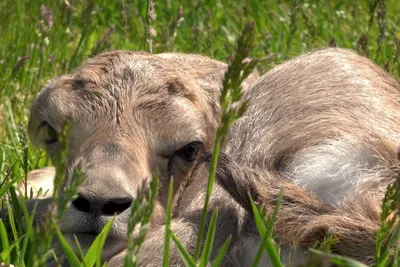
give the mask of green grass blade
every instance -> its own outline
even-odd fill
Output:
[[[194,257],[194,258],[197,262],[198,255],[200,254],[200,245],[203,238],[203,234],[205,226],[208,209],[209,199],[212,192],[213,186],[215,179],[215,174],[220,151],[220,134],[221,133],[217,132],[215,140],[214,150],[213,151],[211,159],[210,171],[208,181],[206,192],[206,195],[201,217],[196,246]]]
[[[0,237],[3,251],[9,248],[10,244],[9,243],[8,235],[6,229],[2,220],[0,218]],[[10,264],[10,258],[8,257],[2,257],[2,261],[7,264]]]
[[[165,237],[164,242],[164,248],[163,263],[163,267],[168,267],[169,265],[169,259],[170,241],[171,237],[170,236],[170,230],[172,213],[173,195],[173,177],[171,177],[169,185],[168,201],[167,205],[166,214]]]
[[[266,229],[258,209],[255,204],[250,194],[249,195],[250,201],[253,213],[253,214],[259,234],[260,238],[262,238],[261,243],[257,252],[254,260],[252,264],[253,267],[257,267],[261,258],[263,252],[265,248],[266,239],[270,237],[268,235]]]
[[[10,255],[12,251],[15,247],[19,246],[20,241],[21,241],[24,236],[23,234],[22,236],[11,245],[9,246],[0,253],[0,261],[5,262],[9,261]]]
[[[152,178],[150,182],[150,186],[144,185],[138,189],[136,197],[131,206],[131,211],[128,220],[127,242],[127,246],[125,259],[124,266],[128,267],[132,267],[137,266],[138,262],[138,256],[139,250],[145,240],[145,237],[149,228],[152,216],[157,198],[158,194],[158,181],[159,175],[157,170],[152,176]],[[137,226],[139,227],[138,231],[135,231]]]
[[[400,225],[400,221],[398,221],[396,225],[393,229],[392,233],[390,235],[389,239],[384,246],[382,252],[383,250],[383,252],[380,259],[379,267],[384,267],[388,265],[390,260],[391,253],[391,248],[395,247],[399,241]],[[394,254],[394,258],[396,258],[396,254]]]
[[[252,208],[252,212],[253,212],[256,225],[257,228],[260,235],[260,236],[264,236],[266,233],[266,228],[264,224],[258,209],[254,202],[254,201],[250,195],[251,194],[249,194],[251,206]]]
[[[25,236],[23,240],[21,250],[20,257],[20,261],[21,265],[19,266],[23,267],[25,266],[24,261],[28,245],[29,242],[31,238],[32,234],[33,233],[28,231]]]
[[[269,237],[265,234],[262,238],[257,252],[252,264],[252,267],[258,267],[263,253],[264,251],[264,244],[266,241],[265,239]]]
[[[397,239],[397,243],[395,248],[393,260],[391,267],[399,267],[400,265],[399,266],[400,262],[399,264],[400,256],[400,239]],[[400,227],[400,224],[396,225],[399,227]]]
[[[35,237],[35,233],[33,227],[35,214],[36,212],[37,202],[33,207],[33,209],[30,215],[25,201],[21,201],[23,202],[20,202],[20,207],[22,210],[25,222],[25,228],[26,236],[22,245],[22,247],[20,257],[21,261],[19,262],[23,263],[27,252],[27,248],[28,244],[31,240],[29,239],[34,239]],[[28,261],[28,265],[30,261],[30,259],[29,258]]]
[[[395,243],[398,239],[399,235],[399,229],[395,225],[396,217],[390,219],[390,215],[395,212],[398,207],[398,199],[399,189],[396,183],[391,183],[393,184],[388,185],[386,192],[381,205],[382,209],[381,214],[381,225],[376,237],[375,265],[380,267],[383,266],[387,266],[391,251]]]
[[[13,210],[12,210],[10,205],[7,201],[7,207],[8,211],[9,219],[10,224],[12,233],[14,240],[18,240],[18,233],[16,228],[15,221],[13,213]],[[19,251],[20,253],[19,245],[20,244],[16,243],[17,256],[19,257]]]
[[[85,256],[84,261],[84,266],[89,267],[91,267],[95,265],[98,267],[102,266],[101,265],[101,252],[109,232],[114,221],[114,217],[110,219],[98,235],[90,247]]]
[[[210,222],[206,237],[205,243],[201,257],[199,266],[202,267],[206,267],[210,259],[213,246],[214,237],[215,237],[216,228],[216,224],[218,216],[218,209],[214,209]]]
[[[274,210],[272,214],[268,219],[267,221],[266,232],[268,235],[272,236],[274,224],[276,222],[278,214],[283,197],[283,188],[279,193]]]
[[[224,257],[225,256],[230,244],[231,240],[231,236],[230,235],[224,243],[216,257],[212,265],[212,267],[216,267],[220,266]]]
[[[176,236],[172,233],[170,229],[167,230],[171,232],[170,233],[171,237],[174,242],[183,261],[186,267],[196,267],[196,264],[194,260],[180,242]]]
[[[63,235],[57,225],[56,227],[56,234],[58,238],[60,244],[62,248],[66,258],[71,266],[81,266],[79,258],[77,257],[74,251]]]
[[[320,251],[315,249],[310,248],[309,250],[313,253],[322,256],[324,256],[330,259],[332,263],[338,266],[349,267],[367,267],[367,265],[347,257],[343,256]]]
[[[278,249],[272,238],[272,233],[273,225],[276,219],[277,214],[279,207],[280,200],[282,196],[280,195],[278,198],[278,202],[276,206],[272,215],[266,223],[267,227],[265,226],[262,218],[259,211],[250,195],[249,195],[253,213],[256,224],[260,237],[262,237],[262,243],[263,247],[267,253],[273,267],[283,266],[279,253]],[[261,246],[256,255],[255,262],[252,266],[257,266],[262,254],[261,250],[260,252]]]
[[[23,227],[21,217],[22,219],[21,206],[20,200],[19,202],[15,189],[12,186],[9,190],[9,194],[10,194],[14,212],[16,216],[17,221],[16,222],[19,230],[22,231],[23,231]],[[23,202],[25,201],[21,201]],[[24,204],[26,203],[22,203]]]
[[[20,179],[16,178],[11,180],[5,184],[3,184],[0,188],[0,198],[2,198],[5,194],[15,183],[15,182],[19,180]]]
[[[0,219],[0,236],[2,247],[3,249],[8,247],[9,245],[9,241],[7,232],[2,219]]]
[[[74,240],[76,248],[76,252],[78,255],[80,259],[84,259],[85,257],[82,249],[78,239],[76,236],[77,235],[72,236],[74,237]],[[83,264],[85,264],[84,261]]]

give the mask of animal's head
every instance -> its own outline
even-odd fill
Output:
[[[110,238],[104,254],[105,259],[120,249],[112,240],[118,243],[126,237],[127,220],[130,213],[129,209],[139,187],[151,178],[156,169],[160,175],[160,208],[164,205],[170,176],[174,177],[175,190],[179,187],[180,183],[189,176],[198,158],[212,148],[215,133],[219,118],[218,99],[226,64],[200,56],[176,54],[164,54],[156,55],[119,51],[101,54],[87,61],[71,75],[63,75],[50,82],[33,103],[29,125],[29,135],[33,143],[44,147],[54,161],[60,152],[58,136],[65,122],[69,120],[70,128],[68,139],[69,152],[65,181],[71,178],[76,167],[83,171],[85,178],[78,190],[78,197],[72,204],[65,215],[61,227],[65,234],[77,234],[82,245],[87,246],[112,216],[116,215],[115,222],[110,232]]]

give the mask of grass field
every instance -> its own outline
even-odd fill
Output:
[[[400,78],[400,2],[396,0],[318,1],[240,0],[155,1],[154,12],[148,13],[148,1],[126,0],[89,0],[85,1],[71,0],[58,1],[46,0],[1,0],[0,5],[0,170],[0,197],[6,194],[5,185],[25,177],[28,171],[51,164],[44,152],[31,146],[27,138],[27,124],[30,103],[48,80],[63,73],[70,72],[86,58],[107,50],[118,49],[150,51],[156,53],[171,51],[202,54],[224,61],[234,52],[237,37],[246,22],[254,21],[256,36],[252,57],[261,59],[257,67],[262,73],[285,60],[310,50],[330,44],[359,51],[390,71],[395,77]],[[20,255],[15,250],[24,251],[18,247],[11,253],[0,254],[0,260],[15,264]],[[21,235],[15,230],[10,236],[15,240]],[[1,248],[4,252],[5,242],[2,238]],[[4,233],[0,224],[0,235]],[[19,266],[26,264],[20,261]]]

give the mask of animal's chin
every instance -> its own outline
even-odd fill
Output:
[[[125,248],[126,248],[126,241],[125,236],[121,237],[117,235],[112,235],[114,234],[110,233],[107,238],[104,244],[102,254],[102,258],[103,260],[107,260],[121,251]],[[99,234],[94,231],[90,232],[86,232],[75,234],[80,243],[81,243],[81,239],[85,243],[84,245],[87,250],[92,244],[94,242],[98,235]]]
[[[75,211],[72,208],[64,217],[60,224],[60,227],[68,243],[78,252],[81,249],[84,255],[85,255],[106,224],[112,219],[108,216],[103,216],[95,217]],[[127,247],[127,241],[128,215],[124,214],[120,214],[114,218],[113,224],[111,226],[104,244],[101,255],[101,259],[105,262],[122,251]],[[54,246],[57,255],[64,255],[65,253],[56,239]],[[80,249],[78,249],[77,242],[78,241]]]
[[[67,233],[63,235],[67,240],[70,245],[76,248],[76,240],[78,240],[81,249],[85,255],[93,243],[98,235],[97,231],[85,231],[87,232]],[[109,234],[104,244],[101,257],[103,261],[108,260],[126,248],[126,239],[121,237]],[[56,250],[58,255],[64,255],[63,250],[57,242],[54,246]]]

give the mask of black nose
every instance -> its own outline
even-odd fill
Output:
[[[81,195],[72,202],[75,208],[81,211],[86,212],[94,212],[100,215],[106,215],[110,216],[117,215],[128,209],[131,205],[133,201],[133,198],[127,197],[111,199],[106,201],[100,200],[90,200]]]

